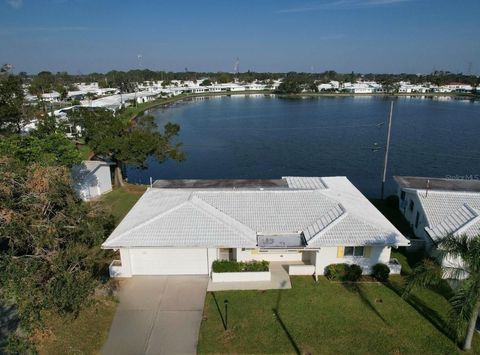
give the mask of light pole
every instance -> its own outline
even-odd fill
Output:
[[[394,103],[395,102],[391,101],[390,110],[387,133],[387,137],[385,149],[384,165],[383,172],[381,190],[381,200],[385,199],[384,198],[384,189],[385,185],[387,168],[390,143],[391,133],[392,122],[393,110]]]

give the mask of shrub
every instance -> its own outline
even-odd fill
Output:
[[[362,274],[362,269],[359,265],[355,264],[353,264],[349,266],[347,276],[348,281],[358,281],[360,278]]]
[[[329,279],[335,281],[358,281],[362,274],[362,270],[360,266],[355,264],[350,264],[342,263],[340,264],[331,264],[327,266],[325,272],[325,276]]]
[[[384,282],[388,280],[390,272],[390,268],[386,265],[382,263],[378,263],[373,266],[372,271],[372,276],[379,281]]]
[[[212,265],[212,270],[217,273],[232,272],[252,272],[269,271],[269,262],[264,260],[260,261],[241,262],[225,260],[215,260]]]
[[[349,267],[349,265],[344,263],[340,264],[331,264],[327,266],[325,271],[325,275],[328,279],[336,281],[345,281],[347,278],[347,271]]]

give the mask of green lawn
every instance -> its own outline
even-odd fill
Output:
[[[334,354],[455,354],[461,352],[452,340],[444,334],[446,314],[448,307],[446,299],[434,290],[422,290],[414,292],[411,304],[401,298],[393,287],[375,283],[349,284],[333,283],[322,277],[317,284],[311,277],[292,277],[292,290],[246,291],[233,291],[208,293],[206,298],[203,321],[201,326],[198,348],[198,353],[269,353]],[[223,310],[223,303],[226,298],[229,302],[228,331],[224,331],[219,309]],[[477,335],[474,340],[474,352],[480,353],[479,339]],[[402,277],[394,277],[395,287],[402,284]],[[274,311],[278,307],[278,317]]]
[[[100,354],[101,349],[107,338],[109,329],[116,309],[116,302],[106,299],[98,301],[82,310],[76,319],[70,316],[64,317],[53,314],[49,314],[45,315],[47,331],[43,333],[38,333],[36,337],[36,347],[39,354]]]
[[[107,194],[102,197],[102,201],[106,207],[114,216],[117,223],[118,224],[138,200],[142,195],[145,191],[147,187],[146,185],[141,185],[127,184],[121,188],[116,188],[111,192]]]

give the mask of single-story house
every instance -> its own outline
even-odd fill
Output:
[[[362,194],[346,177],[285,177],[277,180],[158,180],[144,194],[103,244],[104,249],[119,250],[121,259],[113,262],[110,269],[112,276],[129,277],[135,275],[210,274],[212,262],[218,259],[242,261],[261,260],[302,263],[312,265],[315,275],[323,275],[326,266],[333,263],[354,263],[360,265],[367,274],[375,263],[391,264],[391,247],[408,246],[409,242]]]
[[[449,234],[475,236],[480,234],[480,179],[459,179],[437,178],[397,176],[394,178],[398,185],[398,195],[400,202],[400,209],[405,217],[409,221],[416,236],[425,243],[425,249],[433,256],[437,256],[435,242]],[[453,262],[447,259],[441,262]]]
[[[86,201],[87,201],[97,198],[106,193],[112,191],[112,185],[111,164],[103,161],[93,161],[87,160],[78,165],[74,166],[72,169],[72,175],[74,186],[73,186],[79,197]]]

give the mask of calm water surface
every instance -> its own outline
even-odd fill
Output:
[[[210,97],[198,100],[179,102],[167,108],[159,108],[151,111],[160,127],[170,121],[181,125],[181,134],[179,138],[187,155],[187,161],[179,163],[171,161],[161,164],[151,158],[147,169],[127,168],[127,174],[130,182],[148,183],[149,179],[218,178],[277,178],[288,175],[307,176],[322,176],[345,175],[367,196],[374,197],[379,195],[383,164],[384,150],[371,151],[376,142],[381,148],[385,142],[390,99],[378,97],[330,97],[295,99],[261,96]],[[460,100],[409,98],[397,98],[395,101],[391,149],[388,172],[387,193],[394,193],[393,175],[410,175],[444,177],[449,176],[480,178],[480,103]]]

